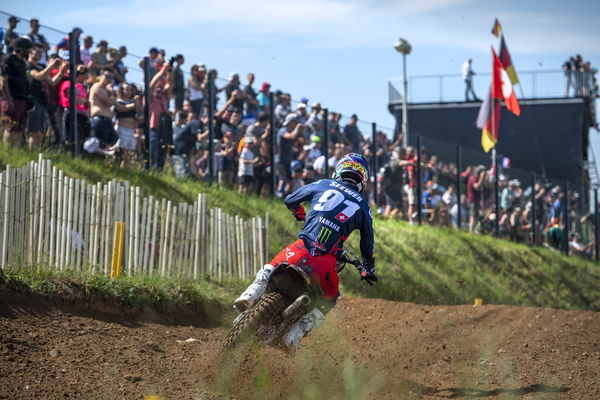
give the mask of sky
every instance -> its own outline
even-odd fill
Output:
[[[113,46],[127,45],[130,53],[144,56],[151,46],[167,49],[167,57],[181,52],[186,58],[185,70],[198,61],[218,69],[220,77],[227,78],[231,72],[238,72],[243,78],[249,71],[256,74],[258,87],[264,81],[270,82],[273,88],[289,92],[295,100],[305,97],[343,115],[357,114],[363,122],[362,130],[371,129],[366,123],[375,122],[386,132],[394,126],[394,120],[388,111],[388,81],[402,76],[402,57],[392,46],[401,36],[412,44],[412,52],[407,57],[407,73],[413,82],[409,99],[439,98],[438,85],[421,85],[416,75],[458,75],[464,61],[471,56],[474,70],[481,75],[491,70],[490,45],[497,47],[498,41],[490,32],[495,18],[499,18],[517,72],[523,71],[524,94],[529,90],[526,71],[556,71],[543,74],[537,90],[546,84],[554,90],[562,91],[560,67],[568,56],[579,53],[594,66],[600,65],[600,2],[539,0],[526,1],[426,0],[305,0],[301,1],[275,0],[181,0],[174,2],[148,0],[62,1],[49,2],[36,1],[2,2],[0,10],[25,18],[37,17],[43,25],[66,31],[77,25],[96,40],[105,39]],[[462,97],[463,87],[458,77],[447,77],[444,95]],[[489,77],[481,76],[475,78],[476,90],[481,98],[489,82]],[[58,40],[62,35],[42,28],[50,42]],[[137,59],[129,55],[124,63],[134,68]],[[130,79],[140,81],[140,74],[132,70]],[[0,15],[0,22],[6,27],[6,15]],[[19,29],[28,28],[25,22],[20,24]],[[592,130],[593,141],[599,135]]]

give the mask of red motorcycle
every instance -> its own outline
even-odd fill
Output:
[[[253,340],[264,345],[270,345],[284,350],[283,336],[296,321],[306,313],[317,307],[323,296],[323,291],[317,277],[312,274],[310,266],[302,263],[295,265],[287,263],[281,263],[272,273],[267,284],[265,292],[256,302],[253,306],[238,316],[234,322],[233,326],[223,341],[219,349],[221,353],[249,340]],[[339,256],[336,269],[338,273],[344,268],[346,263],[354,265],[360,274],[367,266],[348,250],[344,250],[341,256]]]

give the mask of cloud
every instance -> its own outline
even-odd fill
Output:
[[[441,46],[472,51],[486,50],[493,39],[489,33],[494,17],[499,17],[507,33],[511,52],[533,54],[570,53],[574,47],[588,54],[600,54],[600,42],[596,40],[600,30],[593,15],[565,15],[561,13],[546,14],[530,11],[505,11],[516,8],[516,4],[508,4],[500,8],[489,3],[482,3],[471,0],[384,0],[374,1],[352,0],[315,0],[293,1],[269,0],[229,0],[225,2],[218,0],[183,0],[171,3],[157,0],[130,0],[115,4],[68,10],[57,15],[62,21],[83,24],[87,21],[101,21],[104,26],[123,26],[124,21],[133,29],[185,30],[194,35],[227,35],[258,44],[266,44],[293,39],[298,46],[334,48],[389,47],[401,35],[405,35],[414,45],[432,47]],[[114,16],[125,16],[124,20]]]

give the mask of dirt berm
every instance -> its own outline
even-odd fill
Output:
[[[427,306],[370,299],[342,297],[321,328],[307,337],[295,355],[289,355],[271,348],[255,348],[246,354],[234,353],[226,360],[216,360],[216,350],[226,331],[226,326],[213,326],[183,309],[165,316],[157,313],[132,313],[102,304],[84,308],[9,290],[0,293],[0,399],[140,399],[153,395],[166,399],[262,399],[266,398],[323,399],[436,399],[451,398],[600,399],[600,313],[489,305],[479,306]]]

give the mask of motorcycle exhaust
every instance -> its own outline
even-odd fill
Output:
[[[287,319],[296,313],[297,310],[304,306],[304,307],[310,304],[311,300],[308,294],[304,294],[300,296],[297,299],[283,311],[282,315],[284,319]]]

